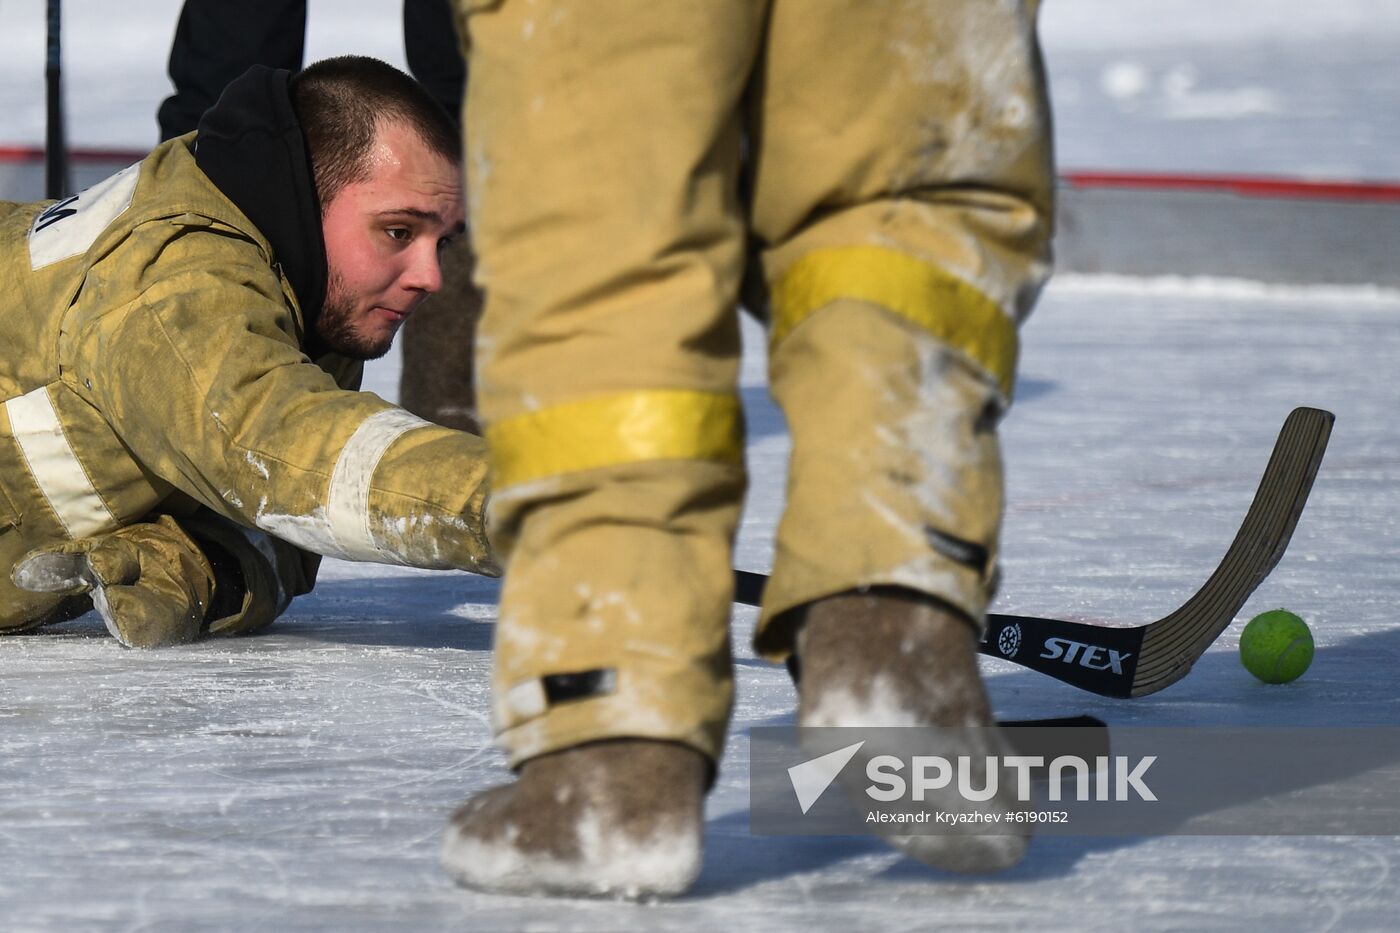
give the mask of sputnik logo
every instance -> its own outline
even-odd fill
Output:
[[[865,743],[861,741],[794,766],[788,769],[789,777],[803,814],[806,814]]]

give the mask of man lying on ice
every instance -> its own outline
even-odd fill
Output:
[[[58,202],[0,203],[0,534],[0,633],[19,632],[72,618],[96,606],[111,633],[127,646],[154,647],[264,627],[313,586],[320,556],[497,574],[485,533],[486,455],[480,438],[433,425],[359,389],[363,361],[383,355],[418,302],[441,286],[440,251],[463,227],[459,133],[450,119],[411,78],[372,58],[346,57],[317,63],[295,76],[257,66],[232,84],[194,133],[165,142],[141,162],[78,195]]]

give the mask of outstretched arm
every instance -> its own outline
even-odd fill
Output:
[[[482,439],[429,424],[369,393],[345,390],[300,351],[296,326],[278,278],[249,243],[213,252],[222,264],[210,267],[209,232],[171,240],[160,259],[160,275],[124,291],[139,297],[115,309],[76,315],[69,362],[76,388],[105,415],[132,453],[147,469],[218,514],[318,554],[348,559],[496,573],[484,530],[487,465]],[[101,297],[104,274],[128,278],[131,265],[104,262],[95,267],[83,292]]]

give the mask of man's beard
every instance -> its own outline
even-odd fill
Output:
[[[366,361],[382,358],[392,346],[393,334],[381,343],[358,333],[354,326],[356,318],[354,302],[346,295],[343,281],[334,271],[328,277],[326,298],[315,324],[315,330],[320,342],[334,352],[351,359]]]

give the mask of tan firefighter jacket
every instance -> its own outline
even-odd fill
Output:
[[[486,467],[484,443],[475,436],[431,425],[369,393],[358,392],[362,364],[334,355],[307,359],[304,314],[266,239],[199,169],[190,149],[192,136],[164,143],[143,161],[66,201],[27,204],[0,202],[0,559],[0,627],[15,627],[51,609],[54,597],[15,590],[8,570],[25,551],[58,540],[89,536],[145,519],[156,511],[187,512],[198,506],[304,550],[299,579],[286,582],[291,593],[309,590],[320,555],[424,567],[495,573],[483,527]]]

